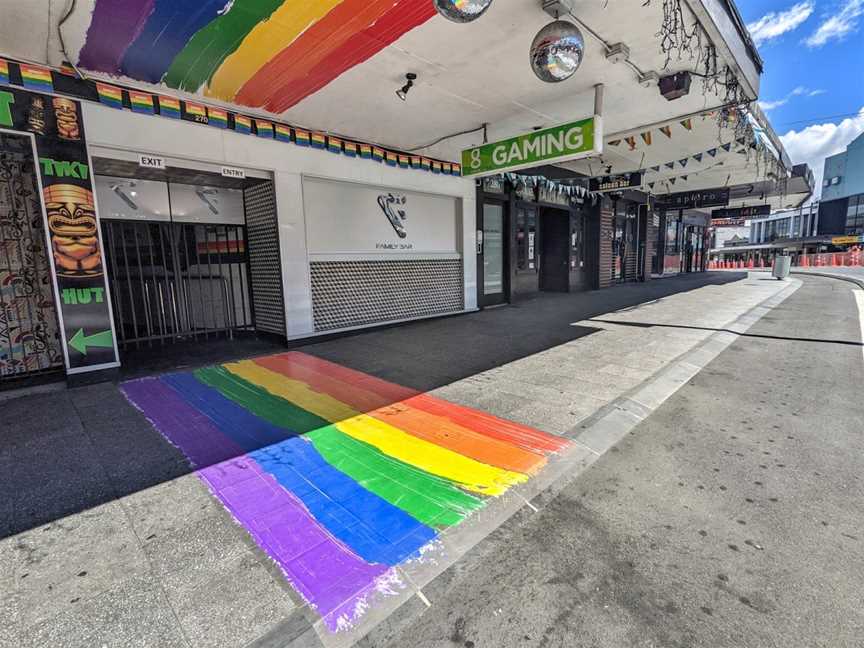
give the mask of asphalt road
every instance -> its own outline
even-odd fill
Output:
[[[497,648],[510,647],[659,647],[860,647],[864,641],[864,404],[861,397],[864,374],[859,317],[851,283],[803,276],[804,286],[742,336],[599,461],[534,514],[514,518],[424,590],[433,605],[420,616],[406,615],[360,643],[366,646]]]

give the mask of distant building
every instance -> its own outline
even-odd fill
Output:
[[[864,235],[864,133],[852,141],[842,153],[826,158],[824,166],[824,173],[820,219],[826,227],[838,235]]]

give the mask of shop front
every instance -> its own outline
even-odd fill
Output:
[[[477,219],[478,303],[485,307],[532,297],[542,292],[576,292],[593,288],[595,262],[587,243],[592,212],[597,211],[589,197],[574,196],[568,189],[527,176],[508,179],[503,176],[491,176],[478,181]]]
[[[710,246],[710,216],[696,211],[676,210],[663,212],[659,219],[660,223],[655,251],[652,260],[652,273],[657,276],[672,275],[683,273],[702,272],[706,271]]]

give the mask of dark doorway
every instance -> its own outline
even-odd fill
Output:
[[[646,259],[648,231],[648,224],[649,214],[647,205],[639,205],[638,211],[637,232],[638,247],[636,269],[636,277],[638,281],[645,281]]]
[[[543,208],[540,220],[541,227],[540,238],[542,249],[540,257],[540,287],[542,291],[563,292],[569,292],[570,234],[569,213],[563,210]]]
[[[581,209],[570,214],[570,291],[588,290],[590,288],[591,266],[592,260],[589,253],[587,225],[589,221]]]
[[[506,205],[504,200],[486,199],[481,201],[478,206],[477,221],[478,303],[481,308],[505,303],[508,295],[508,278],[509,268],[507,262],[508,257],[507,240],[507,230]]]

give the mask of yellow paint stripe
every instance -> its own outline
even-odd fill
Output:
[[[500,495],[513,485],[527,481],[526,475],[488,465],[411,435],[393,426],[365,414],[360,414],[340,401],[311,389],[303,383],[273,372],[250,361],[243,361],[224,365],[229,371],[310,412],[333,422],[338,429],[345,434],[375,447],[383,453],[422,470],[460,484],[468,490],[487,495]]]
[[[322,18],[343,0],[287,0],[268,19],[258,24],[244,39],[235,52],[225,59],[214,75],[205,91],[206,96],[229,101],[233,99],[242,86],[257,73],[260,69],[313,24]]]

